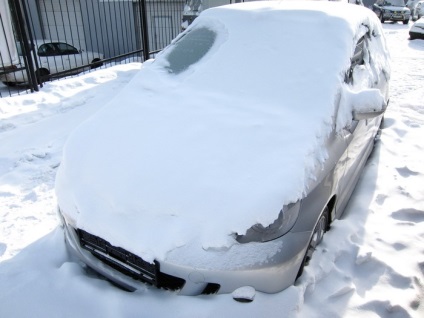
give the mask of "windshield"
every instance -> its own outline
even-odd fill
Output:
[[[405,6],[405,4],[404,0],[386,0],[384,4],[387,5],[397,6],[401,6],[401,7]]]
[[[190,66],[199,61],[208,52],[215,42],[216,37],[216,33],[208,28],[202,27],[203,28],[193,29],[181,37],[177,42],[170,46],[169,52],[164,56],[168,63],[166,67],[170,73],[178,74],[186,70]]]

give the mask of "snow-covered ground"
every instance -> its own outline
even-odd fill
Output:
[[[38,93],[0,99],[0,317],[424,317],[424,167],[423,162],[424,144],[424,40],[408,41],[408,24],[383,24],[392,58],[391,101],[386,115],[381,137],[342,219],[335,221],[303,275],[295,285],[277,294],[257,293],[252,303],[237,303],[229,295],[186,297],[148,287],[133,293],[123,291],[89,271],[85,270],[67,254],[55,210],[54,180],[64,142],[72,129],[97,111],[133,78],[140,66],[137,62],[100,70],[73,78],[49,83]]]

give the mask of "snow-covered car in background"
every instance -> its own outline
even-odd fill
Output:
[[[50,76],[55,76],[55,74],[62,72],[61,76],[76,74],[90,68],[98,67],[102,65],[103,53],[79,50],[74,46],[64,42],[59,41],[39,40],[34,41],[35,51],[34,49],[38,65],[36,72],[37,76],[43,77]],[[18,70],[18,71],[6,73],[0,76],[0,81],[7,85],[11,85],[28,82],[27,71]],[[20,59],[20,64],[13,66],[17,69],[20,69],[24,67],[24,60],[21,46],[19,43],[17,46]],[[86,68],[81,67],[86,66]]]
[[[409,0],[406,2],[406,6],[409,10],[410,8],[411,15],[412,20],[414,16],[414,11],[416,4],[421,0]]]
[[[424,1],[419,1],[415,6],[414,11],[412,16],[412,20],[415,21],[419,19],[424,16]]]
[[[421,18],[415,22],[414,23],[411,27],[409,31],[409,35],[411,40],[418,39],[424,39],[424,17]]]
[[[377,14],[382,24],[386,21],[400,21],[404,24],[408,24],[411,16],[411,11],[406,6],[404,0],[377,0],[372,7],[372,10]]]
[[[241,3],[206,10],[153,61],[145,62],[139,74],[107,105],[73,132],[66,143],[56,180],[56,193],[67,246],[84,263],[125,289],[145,288],[146,283],[188,295],[232,292],[246,285],[267,293],[278,292],[294,284],[333,220],[341,216],[373,147],[389,97],[390,64],[381,23],[372,11],[361,6],[336,2],[299,2],[271,1]]]

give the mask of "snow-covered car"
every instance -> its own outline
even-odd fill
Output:
[[[34,52],[36,56],[38,67],[35,74],[40,77],[54,76],[61,72],[61,76],[76,74],[85,70],[86,69],[98,67],[102,65],[103,54],[101,53],[81,50],[70,44],[60,41],[36,40],[34,43]],[[27,72],[23,70],[16,70],[18,71],[5,73],[0,76],[0,81],[7,85],[11,85],[28,82]],[[17,47],[20,58],[20,64],[14,65],[15,69],[22,69],[24,66],[24,60],[21,45],[18,43]],[[86,66],[86,68],[81,67]]]
[[[262,1],[236,4],[209,9],[202,12],[196,20],[153,60],[145,62],[137,76],[112,100],[71,134],[64,147],[62,160],[56,178],[56,193],[67,246],[80,260],[115,283],[130,291],[147,285],[178,291],[182,295],[230,293],[246,286],[268,293],[281,291],[295,282],[333,221],[341,216],[373,147],[389,97],[390,62],[381,23],[373,12],[364,7],[345,3]]]
[[[411,40],[418,39],[424,39],[424,17],[421,18],[415,22],[414,22],[409,31],[409,35]]]
[[[411,18],[413,18],[414,14],[414,10],[416,5],[420,0],[409,0],[406,2],[406,6],[409,10],[410,9],[411,14]]]
[[[424,16],[424,1],[419,1],[416,5],[413,12],[412,19],[414,21],[418,20],[419,19]]]
[[[405,24],[408,24],[411,16],[411,12],[409,8],[405,4],[404,0],[378,0],[373,4],[372,9],[377,15],[382,23],[386,21],[401,21]]]

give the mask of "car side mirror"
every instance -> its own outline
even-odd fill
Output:
[[[381,94],[381,92],[377,89],[369,89],[356,94],[352,111],[352,116],[354,120],[359,120],[372,119],[381,115],[384,113],[387,107],[387,103],[385,99]]]
[[[360,121],[358,120],[372,119],[381,115],[385,112],[385,108],[381,110],[365,111],[353,111],[353,119]]]

